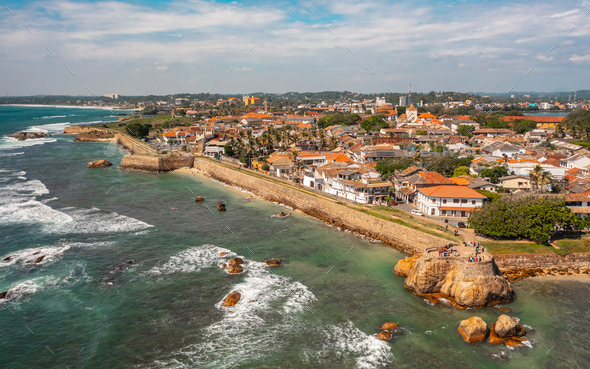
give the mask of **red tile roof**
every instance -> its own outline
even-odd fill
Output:
[[[424,188],[417,190],[428,196],[435,197],[458,198],[473,198],[482,199],[487,198],[475,190],[465,186],[450,186],[444,185],[442,186],[436,186],[432,187]]]

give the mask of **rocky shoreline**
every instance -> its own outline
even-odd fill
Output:
[[[442,298],[447,299],[455,307],[459,309],[487,307],[510,302],[515,298],[515,294],[508,280],[499,270],[494,262],[493,257],[484,262],[473,263],[467,262],[464,258],[444,257],[437,256],[433,253],[426,252],[399,261],[393,271],[399,276],[406,276],[404,287],[419,296],[427,298],[431,303],[439,303]]]

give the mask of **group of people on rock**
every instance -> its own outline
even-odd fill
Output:
[[[471,255],[468,257],[468,261],[471,262],[479,262],[484,261],[484,257],[483,255],[479,255],[475,254],[477,255]]]
[[[451,255],[452,252],[453,256],[457,256],[457,250],[455,249],[454,248],[452,244],[450,244],[444,246],[438,250],[439,256],[440,257],[447,257]]]
[[[480,252],[482,252],[482,254],[485,250],[485,247],[481,245],[480,245],[479,241],[478,243],[471,241],[467,243],[465,242],[463,242],[463,243],[465,247],[475,247],[476,255]]]

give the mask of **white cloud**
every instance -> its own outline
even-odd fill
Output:
[[[565,0],[565,4],[543,1],[532,7],[524,2],[492,7],[485,3],[466,3],[448,10],[423,2],[418,4],[394,3],[383,0],[351,1],[321,1],[297,4],[292,13],[285,15],[290,6],[284,8],[256,5],[195,0],[171,2],[163,10],[117,1],[82,2],[78,1],[39,2],[23,7],[14,17],[0,19],[0,59],[5,63],[45,64],[46,44],[66,63],[82,63],[90,75],[97,61],[126,71],[166,70],[168,76],[176,75],[183,84],[182,74],[190,71],[192,77],[208,85],[204,91],[233,66],[245,78],[232,85],[239,90],[250,86],[268,86],[263,79],[289,90],[284,84],[308,84],[316,89],[329,89],[342,74],[359,75],[366,73],[365,65],[369,64],[378,76],[354,81],[380,91],[379,82],[398,74],[441,80],[436,84],[441,87],[444,78],[464,83],[464,89],[487,90],[486,83],[500,83],[497,73],[509,79],[513,70],[528,69],[532,60],[561,60],[548,64],[553,68],[565,68],[564,60],[554,55],[541,55],[553,45],[559,45],[559,52],[574,55],[569,61],[581,63],[587,60],[574,48],[590,36],[590,26],[584,22],[583,12],[561,10],[575,7],[575,0]],[[463,65],[468,65],[470,70],[479,71],[481,78],[466,78]],[[445,66],[444,77],[435,75],[440,64]],[[36,36],[30,34],[22,24],[30,24]],[[566,42],[559,43],[574,24]],[[0,78],[10,74],[8,70],[0,71]],[[308,5],[316,15],[309,14],[304,5]],[[469,82],[483,85],[469,87]]]
[[[586,54],[588,55],[581,55],[583,56],[577,55],[573,55],[573,56],[569,58],[569,60],[575,63],[590,63],[590,54]]]

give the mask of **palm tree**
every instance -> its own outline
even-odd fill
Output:
[[[338,139],[334,136],[332,136],[330,140],[330,149],[333,150],[337,148],[339,144],[339,143]]]
[[[550,184],[553,178],[550,173],[542,168],[541,165],[534,166],[536,167],[529,172],[529,177],[534,184],[534,187],[542,191],[544,186]]]

